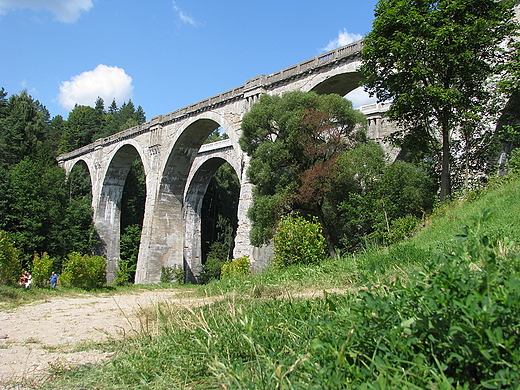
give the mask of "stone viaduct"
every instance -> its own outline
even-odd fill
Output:
[[[116,275],[119,257],[120,227],[120,205],[125,180],[133,160],[140,157],[146,176],[146,193],[145,212],[136,273],[135,283],[152,283],[160,281],[162,266],[183,266],[188,280],[196,281],[201,265],[201,208],[204,195],[212,175],[223,163],[228,162],[236,172],[241,185],[238,210],[238,227],[235,242],[234,257],[249,256],[254,268],[261,268],[269,256],[268,248],[254,248],[249,241],[250,222],[246,215],[252,199],[252,188],[246,177],[248,157],[237,144],[241,134],[241,119],[262,94],[281,94],[292,90],[313,91],[320,93],[337,93],[343,96],[357,87],[362,78],[358,70],[362,41],[358,41],[269,75],[261,75],[246,81],[243,85],[165,115],[160,115],[143,124],[118,133],[58,157],[59,163],[68,174],[79,161],[83,161],[89,169],[92,185],[94,222],[103,244],[104,254],[107,259],[107,277],[110,282]],[[229,139],[210,144],[202,145],[209,134],[220,127],[227,133]],[[373,114],[378,110],[373,107],[369,113],[373,117],[370,128],[377,139],[379,116]]]

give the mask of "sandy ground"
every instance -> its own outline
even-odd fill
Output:
[[[83,352],[80,345],[90,342],[103,342],[110,338],[119,339],[139,330],[138,312],[158,302],[168,300],[170,304],[175,303],[192,306],[209,303],[207,299],[183,299],[176,296],[177,292],[170,290],[163,291],[148,291],[137,294],[121,295],[103,297],[87,295],[76,298],[62,298],[36,302],[7,311],[0,308],[0,389],[28,389],[29,384],[34,384],[49,377],[49,373],[57,368],[64,369],[80,364],[93,363],[109,358],[110,354],[88,348]]]

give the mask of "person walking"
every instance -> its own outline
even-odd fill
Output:
[[[52,273],[50,279],[51,287],[54,288],[57,286],[58,280],[58,275],[53,272]]]

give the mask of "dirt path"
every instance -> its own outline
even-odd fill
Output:
[[[22,383],[34,383],[47,376],[53,367],[67,368],[78,364],[95,363],[110,357],[110,355],[96,350],[81,351],[80,344],[91,341],[98,342],[112,338],[120,338],[139,330],[138,312],[158,302],[167,300],[171,303],[193,306],[208,303],[208,299],[178,298],[178,292],[170,290],[162,291],[158,290],[126,295],[106,296],[93,296],[87,295],[76,298],[62,298],[37,302],[9,311],[0,310],[0,389],[23,389]]]

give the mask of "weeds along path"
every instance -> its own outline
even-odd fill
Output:
[[[9,388],[15,383],[35,383],[45,378],[53,369],[64,369],[78,364],[95,363],[107,358],[111,355],[96,349],[94,343],[100,343],[133,335],[149,324],[144,319],[148,318],[146,312],[158,302],[166,301],[170,304],[176,304],[188,306],[199,306],[214,301],[214,298],[179,298],[179,291],[171,290],[155,290],[129,294],[105,296],[99,295],[86,295],[75,298],[60,298],[36,302],[7,311],[0,308],[0,389]]]

